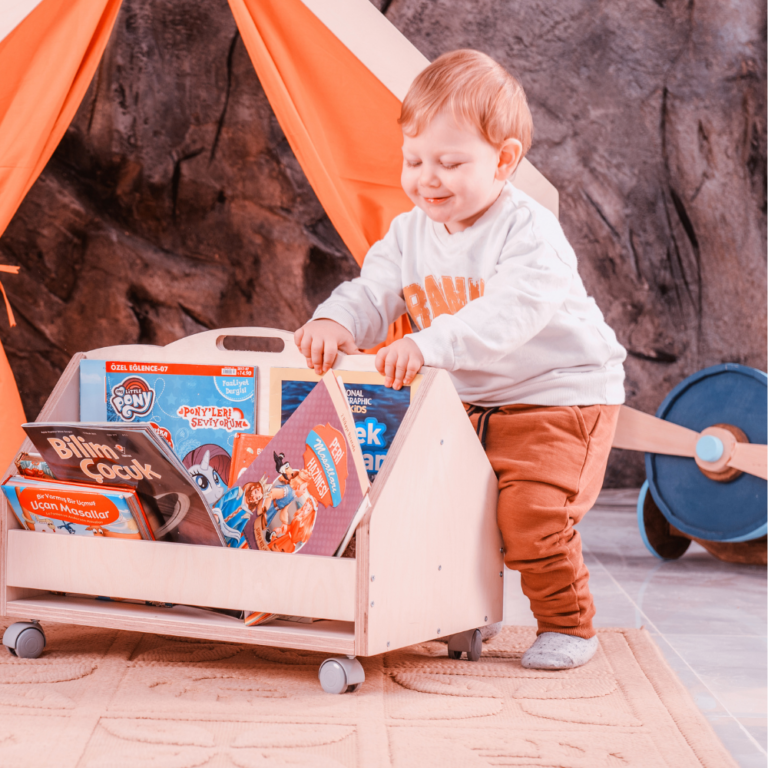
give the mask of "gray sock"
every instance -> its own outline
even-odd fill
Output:
[[[587,639],[555,632],[544,632],[538,636],[529,649],[523,654],[521,662],[523,667],[534,669],[569,669],[581,666],[586,663],[594,656],[599,644],[597,636]]]

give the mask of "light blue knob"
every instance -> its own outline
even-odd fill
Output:
[[[724,448],[722,441],[718,438],[712,435],[705,435],[698,440],[696,446],[696,454],[701,461],[714,462],[718,460],[723,456]]]

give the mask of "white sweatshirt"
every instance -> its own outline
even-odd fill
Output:
[[[621,404],[624,400],[622,360],[627,356],[593,299],[587,295],[577,270],[577,260],[554,214],[508,182],[497,200],[474,225],[454,235],[417,208],[396,217],[384,239],[374,244],[365,258],[360,277],[342,284],[316,310],[312,319],[333,319],[349,330],[360,348],[371,347],[385,340],[389,324],[407,310],[417,332],[411,336],[421,350],[426,365],[449,370],[462,401],[486,407],[518,403],[549,405]]]

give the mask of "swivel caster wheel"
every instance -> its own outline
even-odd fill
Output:
[[[41,626],[35,621],[28,622],[18,622],[11,625],[5,630],[2,641],[12,655],[22,658],[34,659],[41,655],[46,644],[46,639]]]
[[[354,657],[334,657],[325,660],[320,666],[318,674],[321,686],[326,693],[337,694],[350,693],[359,689],[365,679],[364,669],[358,660]]]
[[[467,659],[474,662],[480,659],[482,652],[482,637],[479,629],[475,629],[452,635],[448,641],[448,654],[450,658],[460,660],[462,653],[466,653]]]

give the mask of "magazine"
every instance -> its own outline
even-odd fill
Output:
[[[147,424],[28,423],[22,426],[57,480],[103,487],[108,485],[136,490],[155,539],[194,544],[222,546],[224,542],[205,495],[212,487],[205,466],[197,476],[190,476],[167,442]]]
[[[342,379],[355,422],[357,437],[361,447],[366,470],[371,483],[375,479],[393,442],[395,435],[422,380],[422,376],[418,374],[411,385],[398,390],[384,386],[384,377],[374,372],[357,372],[340,370],[334,372]],[[270,431],[273,435],[282,427],[319,380],[318,376],[308,369],[286,368],[273,368],[270,372]]]
[[[128,489],[96,487],[14,476],[1,487],[19,523],[27,530],[73,535],[97,536],[113,538],[154,540],[152,532],[135,491]]]
[[[211,504],[229,488],[234,441],[237,433],[255,433],[256,369],[252,366],[233,366],[91,360],[82,360],[80,364],[80,422],[148,423],[169,443],[186,468],[208,486],[203,488]]]

